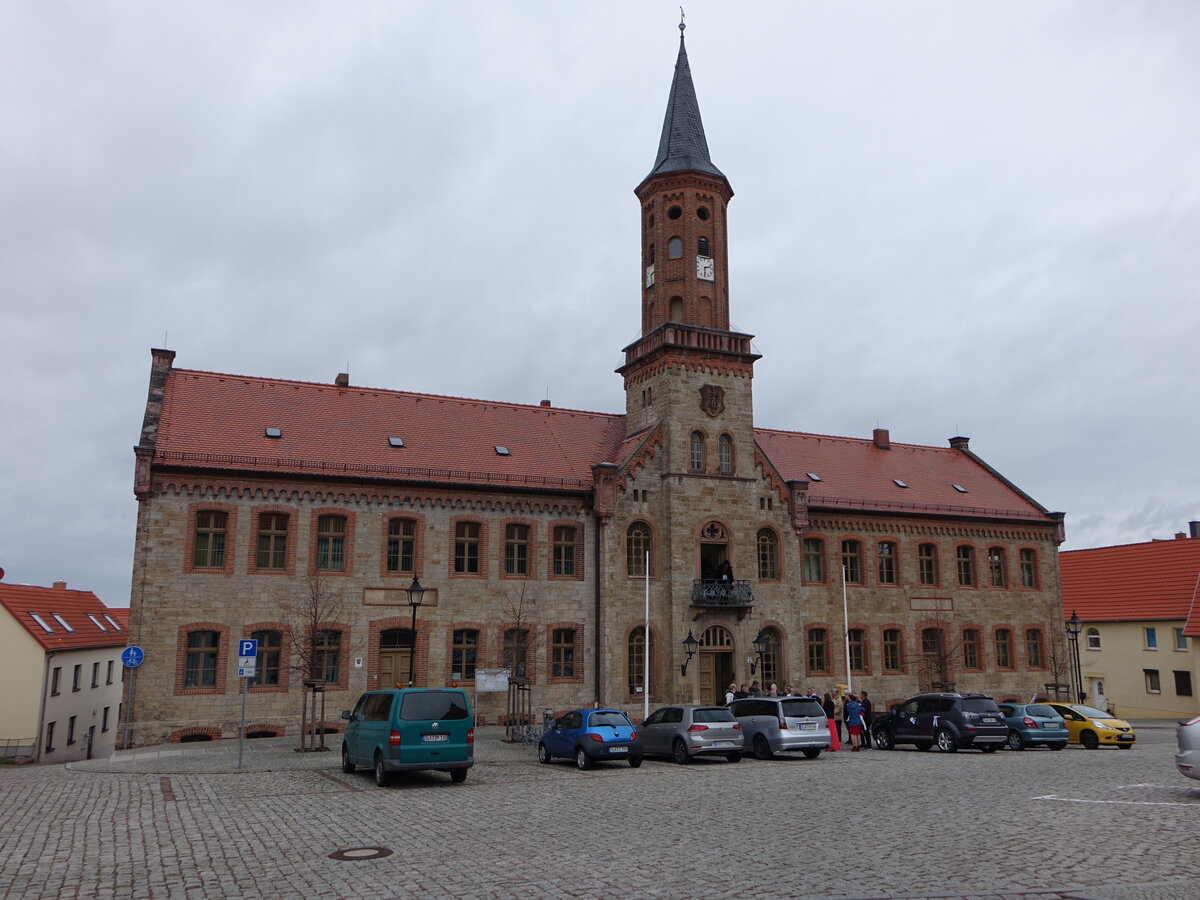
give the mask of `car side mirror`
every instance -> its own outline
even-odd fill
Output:
[[[341,718],[345,720],[350,720],[352,717],[352,712],[349,710],[341,710]]]

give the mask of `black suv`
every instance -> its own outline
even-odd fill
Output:
[[[871,728],[872,737],[876,747],[882,750],[893,750],[897,744],[908,743],[924,750],[936,745],[940,752],[951,753],[961,748],[976,748],[988,754],[1005,745],[1009,733],[1005,718],[992,698],[985,694],[930,693],[918,695],[892,708],[890,712],[874,719]]]

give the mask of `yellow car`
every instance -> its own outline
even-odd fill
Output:
[[[1131,748],[1136,740],[1135,730],[1127,721],[1111,717],[1108,712],[1090,706],[1058,703],[1046,703],[1062,716],[1070,735],[1069,742],[1081,744],[1085,749],[1095,749],[1103,745],[1113,745],[1125,750]]]

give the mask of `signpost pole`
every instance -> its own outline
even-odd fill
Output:
[[[246,715],[247,686],[248,680],[244,675],[241,679],[242,684],[241,721],[240,721],[239,734],[238,769],[241,769],[243,764],[243,750],[245,733]]]
[[[239,641],[238,662],[238,675],[241,682],[241,690],[242,696],[239,732],[238,769],[242,769],[246,719],[246,708],[248,688],[248,679],[256,675],[256,662],[258,643],[256,639],[244,639]]]

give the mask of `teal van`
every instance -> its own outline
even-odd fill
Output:
[[[342,747],[342,772],[351,773],[359,766],[372,767],[377,785],[385,786],[394,772],[427,770],[448,771],[454,783],[464,782],[468,769],[473,765],[474,723],[466,691],[454,688],[408,688],[371,691],[362,695],[353,710],[342,711],[342,718],[347,720]]]

